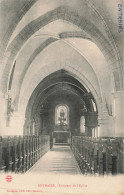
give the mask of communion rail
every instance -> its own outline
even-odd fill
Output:
[[[83,174],[105,175],[111,175],[120,174],[124,173],[124,164],[123,166],[124,160],[124,139],[122,138],[96,138],[87,137],[79,136],[73,136],[72,139],[72,150],[75,157],[77,161],[79,166],[82,173]]]
[[[18,136],[20,137],[14,136],[8,136],[0,137],[0,172],[12,172],[19,173],[19,172],[23,173],[27,171],[31,167],[50,149],[50,137],[46,135],[41,135],[43,136]]]

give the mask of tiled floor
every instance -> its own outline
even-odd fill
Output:
[[[59,146],[54,146],[52,150],[48,152],[27,172],[31,173],[35,173],[52,174],[70,174],[74,175],[77,174],[81,174],[80,170],[72,152],[70,148],[70,146],[63,146],[57,145]]]

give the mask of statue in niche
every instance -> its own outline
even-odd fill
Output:
[[[8,96],[7,107],[7,117],[8,115],[7,120],[7,126],[9,126],[10,120],[10,118],[14,112],[16,103],[16,101],[15,99],[13,103],[12,100],[12,98]]]
[[[60,122],[61,127],[63,125],[64,125],[65,120],[66,122],[65,113],[63,109],[61,109],[60,112],[60,117],[58,119]]]
[[[16,102],[16,101],[15,99],[13,103],[12,100],[12,98],[8,97],[8,101],[7,112],[8,115],[12,115],[13,111],[14,113]]]

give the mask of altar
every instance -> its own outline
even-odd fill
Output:
[[[58,123],[56,124],[55,125],[53,133],[53,144],[66,144],[70,145],[71,137],[71,133],[69,128],[69,124],[67,123],[67,119],[65,113],[63,109],[61,109],[59,114],[58,117]]]
[[[54,131],[53,134],[53,144],[66,144],[70,145],[71,140],[71,136],[70,132],[56,131]]]

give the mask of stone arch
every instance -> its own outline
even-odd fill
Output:
[[[20,80],[18,88],[17,96],[17,100],[19,99],[20,91],[23,81],[24,76],[25,78],[26,73],[28,70],[31,64],[36,57],[45,49],[50,45],[56,42],[57,41],[59,40],[57,39],[52,37],[50,38],[49,38],[45,41],[34,51],[25,65],[25,66],[22,73],[20,77]],[[88,39],[85,37],[84,37],[83,33],[79,32],[75,32],[72,36],[72,33],[70,32],[68,33],[67,34],[62,36],[63,40],[65,38],[75,38],[73,37],[80,38],[84,38]],[[77,49],[76,52],[78,53]]]
[[[39,93],[37,97],[32,99],[35,100],[31,102],[29,107],[33,107],[34,108],[27,111],[30,113],[31,113],[31,115],[35,114],[39,107],[40,107],[40,103],[41,105],[47,98],[49,96],[52,94],[54,94],[56,91],[56,87],[53,87],[52,90],[50,90],[48,94],[44,95],[41,93]],[[70,86],[64,84],[64,89],[65,91],[69,91],[74,95],[79,97],[83,105],[85,104],[83,99],[79,93],[74,89]],[[61,83],[57,84],[59,85],[58,88],[60,91],[61,87]],[[40,101],[42,94],[43,96],[41,103]],[[35,101],[36,98],[37,100],[36,105],[34,101]]]
[[[83,86],[83,89],[80,82],[75,80],[76,81],[72,80],[74,81],[70,80],[70,75],[73,79],[74,75],[72,75],[68,72],[65,74],[69,76],[69,78],[65,80],[64,81],[64,82],[57,78],[54,82],[49,81],[47,77],[40,82],[34,90],[32,94],[30,99],[29,100],[27,107],[29,109],[26,109],[26,113],[35,113],[35,112],[38,108],[40,105],[40,103],[39,103],[42,96],[45,98],[43,98],[45,101],[47,95],[43,95],[47,93],[44,92],[47,91],[51,89],[52,87],[52,92],[57,89],[62,88],[63,84],[65,89],[66,86],[67,90],[68,90],[72,91],[80,97],[80,99],[82,99],[81,95],[77,92],[79,91],[83,94],[87,93],[87,91]],[[53,78],[54,78],[55,74],[61,74],[59,73],[64,72],[66,71],[63,70],[58,71],[60,72],[55,72],[55,73],[48,75]],[[36,101],[37,107],[36,105],[34,109],[33,107],[34,103],[35,105],[35,99]],[[74,88],[78,89],[78,91],[76,90],[74,90]],[[55,87],[57,84],[57,88]],[[32,109],[32,110],[30,109],[31,107]],[[41,90],[42,88],[42,92]],[[47,83],[46,81],[47,80]]]
[[[40,75],[40,81],[47,76],[52,73],[58,70],[62,70],[60,69],[64,68],[62,69],[66,70],[72,73],[77,80],[85,86],[86,86],[87,90],[88,88],[90,92],[91,91],[95,99],[98,106],[98,111],[101,118],[103,117],[102,107],[102,103],[100,94],[97,94],[96,90],[94,88],[91,83],[90,84],[80,70],[74,70],[72,67],[63,65],[63,67],[62,66],[54,67],[51,68],[53,69],[49,69],[45,68],[45,70],[42,69],[43,73],[44,72],[42,78]],[[33,91],[35,87],[34,86],[32,90],[31,88],[28,92],[27,90],[27,94],[25,93],[26,91],[25,91],[21,94],[21,98],[19,102],[19,112],[23,112],[23,114],[25,113],[28,102],[32,92]],[[37,79],[37,74],[36,77]],[[23,104],[23,109],[22,107]],[[30,94],[29,92],[30,90]],[[31,85],[32,87],[32,84]]]
[[[6,47],[12,34],[17,26],[17,25],[28,11],[38,0],[29,0],[29,2],[20,9],[20,13],[19,11],[18,14],[14,19],[10,26],[8,28],[2,39],[0,50],[1,51],[0,54],[0,59],[4,53]]]

